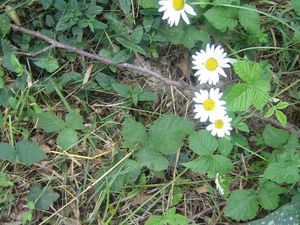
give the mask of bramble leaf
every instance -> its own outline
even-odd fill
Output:
[[[211,154],[217,149],[218,145],[216,138],[210,134],[207,130],[200,130],[202,131],[192,133],[189,137],[189,146],[194,153],[201,155],[209,155]]]
[[[27,140],[22,140],[16,144],[16,150],[18,154],[20,161],[24,163],[29,165],[35,163],[40,160],[42,160],[47,156],[37,143],[31,142],[30,142]]]
[[[43,210],[49,210],[50,206],[61,196],[58,193],[53,190],[51,186],[50,186],[43,188],[42,189],[40,185],[36,185],[38,186],[33,186],[30,190],[29,195],[28,193],[27,200],[30,201],[35,202],[35,208]]]
[[[291,161],[287,161],[285,162],[280,162],[270,163],[265,170],[263,174],[263,177],[277,183],[294,183],[298,181],[299,181],[300,175],[299,177],[298,166],[295,162]]]
[[[263,137],[266,145],[273,147],[273,148],[277,148],[284,145],[288,141],[289,137],[289,133],[287,131],[280,129],[274,127],[270,125],[267,125],[263,132]]]
[[[141,147],[146,144],[147,140],[147,134],[145,128],[141,123],[137,122],[131,118],[129,117],[125,119],[122,126],[122,134],[124,142],[124,146],[131,149],[135,149],[139,147]]]

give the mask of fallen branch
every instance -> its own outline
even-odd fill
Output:
[[[176,81],[169,79],[166,77],[147,68],[140,67],[132,64],[126,63],[114,64],[111,60],[99,55],[88,52],[69,45],[64,43],[59,42],[53,39],[46,36],[39,32],[30,30],[23,27],[12,24],[12,29],[15,31],[21,32],[38,38],[47,42],[51,44],[49,47],[64,49],[70,52],[76,53],[76,54],[96,60],[108,65],[113,65],[120,69],[125,69],[138,72],[143,75],[146,76],[151,76],[156,78],[160,80],[167,85],[176,87],[182,89],[186,91],[194,92],[198,89],[182,81]],[[35,53],[23,53],[23,55],[27,55],[31,56],[37,54]],[[40,50],[43,51],[44,49]]]

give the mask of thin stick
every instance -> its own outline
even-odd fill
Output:
[[[23,55],[31,57],[34,57],[43,53],[53,48],[55,48],[55,46],[51,45],[49,46],[48,46],[36,52],[25,52],[17,51],[16,54],[19,55]]]

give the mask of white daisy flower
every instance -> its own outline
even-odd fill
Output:
[[[206,83],[215,85],[219,80],[219,75],[221,75],[225,77],[227,77],[226,73],[224,72],[224,68],[230,68],[230,64],[233,64],[234,60],[230,58],[226,58],[227,54],[224,50],[220,45],[216,47],[213,45],[207,44],[206,49],[206,51],[202,50],[200,52],[196,52],[195,55],[192,56],[194,60],[192,63],[194,64],[193,69],[197,70],[195,74],[193,75],[198,76],[198,80],[199,80],[201,84]]]
[[[176,27],[179,23],[181,16],[187,24],[190,24],[190,22],[186,14],[187,13],[191,15],[196,15],[196,13],[190,5],[186,4],[186,1],[184,0],[163,0],[159,1],[159,3],[161,6],[158,11],[160,12],[164,12],[162,19],[163,20],[168,19],[168,23],[171,27],[175,24]]]
[[[230,130],[232,130],[231,124],[230,123],[232,119],[230,118],[226,115],[218,117],[215,117],[211,120],[210,120],[212,124],[208,125],[206,128],[207,130],[211,132],[212,135],[220,137],[224,137],[226,135],[230,135]]]
[[[222,187],[220,183],[221,181],[221,175],[220,177],[218,172],[216,175],[215,181],[216,187],[216,188],[220,194],[220,195],[224,196],[224,192],[225,192],[223,187]]]
[[[208,119],[212,119],[217,116],[217,117],[221,117],[225,115],[226,113],[224,105],[225,105],[225,101],[220,100],[223,94],[222,92],[219,92],[219,88],[215,89],[211,88],[209,92],[206,90],[200,90],[199,92],[195,92],[195,96],[192,100],[196,103],[195,106],[194,112],[197,114],[193,117],[196,119],[200,119],[200,122],[204,122]]]

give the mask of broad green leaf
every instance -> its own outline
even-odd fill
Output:
[[[11,29],[11,25],[10,20],[6,15],[2,14],[0,16],[0,35],[1,37],[4,36],[9,33],[10,29]]]
[[[182,215],[176,213],[176,208],[171,208],[171,210],[170,208],[166,214],[165,219],[165,223],[175,225],[185,225],[189,224],[190,220],[190,219]]]
[[[275,109],[278,109],[279,110],[287,108],[289,105],[289,103],[288,102],[284,102],[280,101],[279,103],[275,105]]]
[[[138,94],[138,101],[155,101],[157,98],[156,94],[150,91],[144,90],[142,90],[142,92]]]
[[[139,0],[139,5],[144,8],[146,9],[153,8],[158,8],[159,4],[158,6],[158,1],[156,0]]]
[[[237,111],[245,111],[250,107],[253,100],[253,95],[250,89],[247,84],[237,84],[233,86],[233,87],[227,95],[226,98],[227,106],[227,110],[230,111],[236,112]]]
[[[221,31],[224,32],[228,29],[229,30],[231,30],[236,27],[237,23],[238,14],[238,10],[232,8],[220,7],[213,7],[207,11],[204,15],[209,22],[216,28]]]
[[[292,161],[288,161],[286,162],[280,162],[270,163],[265,170],[263,174],[263,177],[277,183],[296,183],[298,180],[299,182],[300,175],[299,177],[298,167],[296,163]]]
[[[74,146],[75,146],[78,141],[78,136],[76,131],[71,128],[67,128],[69,127],[62,129],[61,131],[57,137],[56,142],[63,150],[66,150]]]
[[[273,148],[277,148],[286,144],[289,138],[289,134],[287,131],[280,129],[274,127],[270,125],[267,125],[263,132],[263,137],[266,145],[273,147]]]
[[[143,27],[139,25],[139,26],[136,27],[133,31],[131,35],[131,41],[136,44],[140,43],[143,37],[144,32],[143,31]]]
[[[22,163],[30,165],[44,159],[47,156],[37,143],[31,142],[30,142],[27,140],[22,140],[16,144],[16,150],[18,154],[19,158]]]
[[[242,220],[243,221],[247,220],[252,219],[255,217],[257,213],[259,208],[258,203],[258,198],[257,200],[256,194],[254,190],[237,190],[232,193],[232,194],[227,201],[227,206],[225,207],[225,211],[224,211],[226,216],[238,221]]]
[[[79,109],[74,109],[76,110],[71,110],[66,116],[65,120],[66,124],[66,126],[75,130],[82,130],[84,128],[83,123],[83,118],[80,114]]]
[[[260,19],[259,14],[255,11],[256,9],[254,6],[245,4],[241,6],[247,8],[245,9],[240,9],[239,12],[239,21],[243,28],[247,31],[254,34],[256,33],[260,33]]]
[[[264,208],[268,210],[273,210],[278,207],[279,203],[279,195],[286,192],[287,190],[288,189],[279,186],[271,182],[267,181],[263,182],[261,182],[259,187],[258,194],[259,201],[260,203],[263,207]]]
[[[250,130],[247,124],[243,122],[238,122],[235,126],[235,128],[239,129],[240,131],[247,132],[247,133],[251,131]]]
[[[141,165],[137,162],[133,160],[129,159],[128,158],[124,164],[123,169],[122,173],[123,172],[124,173],[119,176],[124,176],[124,180],[125,184],[133,184],[137,179],[140,176],[141,172]]]
[[[255,84],[251,85],[250,86],[253,98],[253,104],[257,109],[262,110],[263,108],[269,100],[269,96],[270,86],[269,82],[264,80],[258,80]]]
[[[289,139],[287,143],[282,147],[280,148],[284,151],[288,151],[295,152],[298,147],[299,149],[300,145],[299,147],[299,141],[297,135],[295,133],[291,133]]]
[[[118,64],[124,62],[125,62],[132,57],[132,53],[127,49],[124,49],[120,51],[111,58],[113,59],[111,59],[114,64]]]
[[[215,177],[218,172],[220,175],[224,175],[229,172],[230,172],[232,167],[232,163],[230,159],[221,155],[215,155],[209,156],[203,155],[205,156],[200,156],[200,157],[187,163],[183,163],[184,166],[188,168],[197,173],[201,173],[203,174],[208,173],[208,177],[212,178]]]
[[[51,112],[44,112],[40,114],[38,114],[38,121],[37,126],[42,129],[46,131],[47,132],[55,132],[59,131],[64,128],[65,124],[65,122],[61,119],[56,116],[56,115]]]
[[[124,84],[114,83],[113,82],[112,87],[117,93],[123,97],[130,97],[132,89],[130,86]]]
[[[286,127],[287,119],[286,115],[281,111],[277,110],[276,112],[276,116],[277,120],[281,123],[283,127]]]
[[[0,142],[0,160],[7,160],[11,162],[11,163],[15,163],[16,161],[17,153],[13,147],[13,146],[8,143]]]
[[[51,73],[55,71],[59,68],[59,65],[57,59],[52,56],[46,55],[48,56],[41,56],[36,60],[34,62],[35,65],[41,68],[46,70],[47,72]]]
[[[53,1],[54,0],[40,0],[41,5],[42,3],[43,9],[47,9],[52,5]]]
[[[234,70],[237,75],[244,81],[250,84],[254,84],[258,79],[260,76],[262,72],[260,65],[258,63],[254,63],[250,61],[246,60],[242,61],[239,61],[234,64]]]
[[[111,90],[112,88],[112,84],[116,83],[116,80],[112,77],[100,72],[98,72],[95,74],[95,78],[97,82],[103,89],[107,90]]]
[[[137,122],[131,118],[129,117],[125,119],[122,125],[122,134],[124,142],[124,146],[131,149],[136,149],[141,147],[145,145],[147,141],[147,133],[144,126],[141,123]]]
[[[193,131],[194,127],[193,122],[178,116],[172,115],[166,115],[157,119],[150,127],[149,133],[149,137],[150,143],[152,143],[157,150],[164,154],[173,154],[182,146],[184,138]]]
[[[124,13],[125,14],[129,14],[131,10],[131,1],[125,0],[119,0],[120,7]]]
[[[35,202],[35,207],[36,209],[45,210],[49,210],[50,206],[61,196],[58,193],[53,190],[51,186],[46,187],[42,188],[41,187],[40,185],[36,185],[38,186],[33,186],[28,194],[27,199],[29,201]]]
[[[300,1],[298,0],[291,0],[291,3],[293,8],[298,16],[300,16]]]
[[[215,137],[210,134],[211,133],[206,130],[200,130],[202,131],[192,133],[189,137],[189,146],[192,151],[199,155],[210,155],[217,149],[218,145],[218,143]]]
[[[160,153],[154,150],[150,147],[146,146],[140,150],[135,154],[137,162],[141,164],[142,166],[146,166],[148,169],[156,171],[161,171],[167,169],[169,165],[169,163],[165,156],[164,156]]]
[[[218,141],[218,151],[219,151],[221,155],[226,156],[230,154],[232,150],[233,146],[233,145],[230,140],[227,140],[229,139],[222,137],[224,138],[219,138]]]

